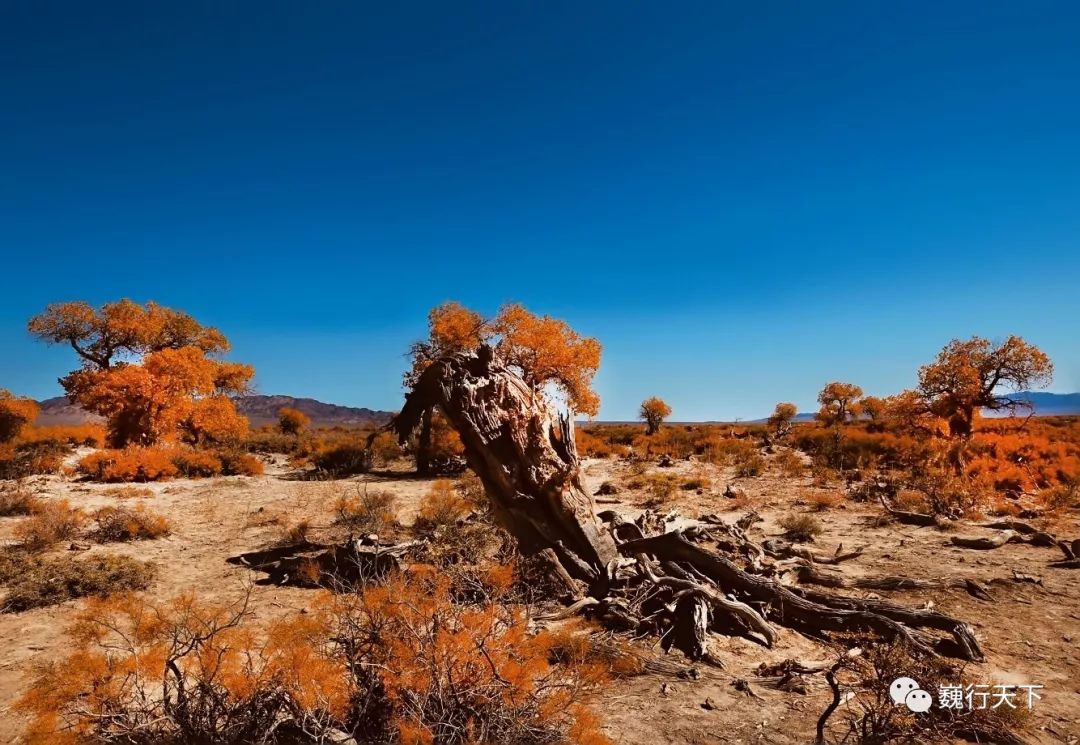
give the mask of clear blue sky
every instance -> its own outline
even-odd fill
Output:
[[[155,299],[219,327],[234,341],[234,358],[255,364],[261,392],[303,395],[343,404],[397,409],[405,349],[424,332],[426,310],[450,298],[490,313],[509,299],[566,319],[606,347],[598,381],[604,419],[631,418],[644,396],[662,395],[682,420],[762,416],[784,398],[809,408],[823,382],[843,378],[883,395],[913,384],[916,368],[953,336],[1020,334],[1049,352],[1058,368],[1053,391],[1080,390],[1080,7],[1073,3],[760,3],[528,2],[454,3],[268,2],[253,3],[4,2],[0,12],[0,235],[6,275],[0,295],[0,386],[40,398],[60,393],[55,378],[75,365],[71,351],[37,344],[25,332],[25,319],[53,300]]]

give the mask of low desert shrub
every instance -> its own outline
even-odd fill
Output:
[[[811,542],[824,531],[818,519],[809,514],[789,513],[781,518],[779,524],[789,539],[800,542]]]
[[[681,484],[681,488],[688,491],[703,490],[707,490],[712,487],[712,483],[711,479],[705,476],[696,475],[686,480]]]
[[[41,508],[42,502],[36,497],[21,483],[0,486],[0,517],[19,516],[29,515]]]
[[[356,742],[455,745],[486,743],[608,745],[586,703],[591,693],[604,683],[604,668],[564,653],[561,661],[549,633],[533,634],[523,613],[490,595],[471,603],[457,603],[448,576],[437,573],[421,578],[398,575],[359,594],[320,595],[307,611],[258,627],[245,603],[232,607],[208,605],[187,595],[169,603],[153,603],[133,595],[90,601],[71,629],[68,658],[39,667],[17,707],[33,717],[25,738],[32,742],[50,742],[67,733],[97,743],[277,742],[288,733],[288,742],[313,743],[344,735]]]
[[[110,483],[121,482],[146,482],[164,480],[177,476],[180,472],[173,461],[176,451],[171,449],[130,447],[123,449],[113,449],[97,451],[84,456],[77,464],[77,471],[92,480]]]
[[[203,478],[216,476],[221,474],[223,466],[221,459],[211,452],[196,450],[184,450],[177,452],[171,460],[181,475],[190,478]]]
[[[788,449],[782,449],[775,457],[773,461],[783,477],[790,478],[798,478],[803,476],[806,471],[806,465],[795,451]]]
[[[372,467],[372,454],[359,443],[345,443],[335,445],[315,453],[311,459],[317,470],[331,477],[339,477],[367,473]]]
[[[29,517],[14,527],[14,534],[24,548],[33,551],[43,550],[61,541],[70,540],[78,535],[85,521],[85,515],[81,510],[72,508],[67,500],[51,500],[41,502]]]
[[[456,523],[469,515],[472,511],[472,505],[462,497],[454,483],[446,479],[439,479],[434,482],[421,502],[419,511],[414,527],[422,534],[427,534],[438,528]]]
[[[252,454],[234,450],[224,450],[215,452],[216,457],[221,461],[222,467],[221,471],[224,476],[255,476],[264,474],[264,466],[262,460]]]
[[[111,487],[104,490],[102,495],[118,499],[146,498],[154,496],[154,490],[148,487],[139,487],[126,486],[122,487]]]
[[[345,527],[353,535],[375,534],[383,536],[396,524],[396,497],[392,492],[379,490],[370,491],[365,487],[358,487],[353,495],[341,495],[334,504],[335,524]]]
[[[92,515],[98,526],[92,535],[97,540],[103,542],[111,542],[155,539],[169,534],[171,530],[169,521],[163,516],[146,510],[142,504],[132,509],[124,507],[102,507]]]
[[[836,508],[842,503],[843,499],[841,495],[832,492],[822,491],[814,491],[807,495],[806,500],[811,510],[818,512],[824,512]]]
[[[660,504],[672,500],[680,486],[680,481],[678,477],[672,474],[658,474],[654,473],[634,477],[627,481],[626,485],[629,489],[644,491],[648,502],[652,504]]]
[[[25,429],[19,436],[19,442],[26,444],[49,443],[77,447],[102,447],[106,440],[106,433],[104,427],[99,424],[88,423],[79,425],[32,426]]]
[[[735,475],[741,477],[755,477],[761,475],[765,470],[767,463],[765,458],[756,447],[751,450],[745,450],[735,455],[732,462],[735,471]]]
[[[48,441],[27,442],[0,444],[0,479],[9,479],[16,480],[38,475],[50,475],[60,471],[65,457],[71,453],[71,446],[64,443]]]
[[[962,696],[969,687],[987,683],[981,675],[972,680],[964,668],[942,658],[923,655],[900,642],[870,645],[865,655],[852,659],[840,673],[841,684],[855,695],[850,703],[833,715],[843,723],[839,730],[856,743],[918,743],[966,741],[992,743],[1014,743],[1023,741],[1014,734],[1022,729],[1029,715],[1024,690],[1013,691],[1016,708],[1001,704],[994,706],[998,695],[991,688],[984,707],[978,705],[950,708],[934,705],[926,713],[914,715],[904,706],[898,706],[890,699],[890,685],[896,679],[904,677],[917,680],[923,690],[936,694],[946,687],[959,688]]]
[[[7,593],[3,603],[3,612],[16,612],[57,604],[73,599],[90,596],[106,596],[111,594],[147,589],[155,574],[152,565],[121,555],[101,554],[78,558],[67,556],[53,559],[23,554],[18,558],[19,570],[5,580],[0,574],[0,581],[7,586]]]

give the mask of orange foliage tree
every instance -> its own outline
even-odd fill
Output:
[[[39,408],[36,402],[30,398],[16,397],[8,390],[0,389],[0,443],[9,442],[15,439],[25,427],[33,422],[38,416]]]
[[[425,369],[436,360],[447,354],[475,349],[491,336],[490,326],[480,314],[466,308],[456,302],[450,301],[433,308],[428,315],[429,336],[426,340],[415,342],[410,348],[410,366],[403,376],[403,382],[406,389],[411,389]],[[438,422],[436,412],[427,409],[422,418],[415,453],[417,472],[423,474],[431,472],[443,443],[434,442],[437,432],[447,429]]]
[[[574,411],[594,416],[599,412],[600,399],[591,386],[600,363],[601,345],[596,339],[581,336],[564,321],[547,316],[537,316],[518,304],[505,304],[493,319],[487,320],[482,315],[455,302],[447,302],[429,312],[429,339],[414,343],[410,349],[411,365],[404,375],[405,388],[412,389],[421,374],[432,362],[450,353],[475,350],[482,344],[492,344],[499,357],[538,392],[550,388],[563,397],[568,407]],[[417,459],[418,471],[425,472],[432,456],[432,411],[427,411],[421,419]]]
[[[661,399],[654,396],[643,401],[640,406],[639,413],[639,418],[645,421],[647,428],[646,434],[651,435],[659,431],[661,424],[672,412],[671,407]]]
[[[310,418],[300,410],[290,407],[283,407],[278,412],[279,421],[278,423],[279,429],[282,434],[296,436],[300,435],[307,427],[310,423]]]
[[[862,389],[858,386],[853,384],[840,382],[829,382],[818,395],[818,401],[821,407],[817,415],[818,420],[829,426],[843,424],[859,413],[858,402],[863,393]]]
[[[1002,390],[1016,392],[1049,385],[1053,375],[1053,366],[1048,356],[1035,346],[1016,336],[1009,336],[1005,341],[995,344],[985,338],[973,337],[967,340],[953,340],[940,351],[935,361],[919,369],[919,391],[931,412],[947,420],[951,435],[967,438],[971,437],[976,416],[981,409],[1014,413],[1024,402],[1002,394]]]
[[[83,361],[82,367],[59,380],[68,396],[79,405],[106,418],[110,446],[145,445],[182,438],[194,444],[219,443],[242,437],[247,429],[247,420],[237,414],[229,395],[245,392],[254,371],[250,366],[218,360],[213,357],[228,350],[228,342],[218,330],[203,326],[187,314],[150,303],[143,306],[126,299],[96,308],[84,302],[55,303],[29,321],[29,332],[46,342],[70,345]]]
[[[776,404],[774,411],[768,418],[768,424],[774,428],[775,433],[779,436],[786,434],[789,430],[798,410],[796,404],[789,402],[781,402]]]

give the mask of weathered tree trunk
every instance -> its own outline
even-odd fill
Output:
[[[436,405],[461,437],[469,466],[482,480],[498,521],[517,538],[523,552],[530,554],[551,548],[569,575],[592,585],[606,577],[606,565],[618,556],[613,540],[596,519],[594,503],[581,484],[572,419],[553,416],[546,398],[495,359],[491,349],[483,346],[478,353],[462,353],[445,357],[427,368],[406,398],[405,406],[389,425],[403,443]]]
[[[432,452],[432,431],[434,408],[428,408],[422,413],[415,457],[417,475],[429,475],[432,470],[431,464]]]
[[[387,425],[403,443],[422,422],[426,412],[438,407],[461,437],[469,466],[482,480],[497,520],[515,536],[524,554],[539,554],[561,566],[566,582],[585,581],[591,597],[578,599],[572,609],[593,613],[606,625],[640,634],[656,633],[694,658],[708,656],[706,632],[735,629],[771,646],[778,638],[771,621],[814,635],[860,630],[906,641],[913,647],[932,654],[938,648],[972,661],[982,658],[978,643],[969,625],[931,610],[912,609],[886,602],[839,597],[784,585],[770,576],[781,572],[781,566],[768,564],[765,550],[748,539],[741,526],[723,524],[646,536],[641,525],[623,522],[616,513],[603,513],[607,527],[598,520],[591,496],[583,489],[571,418],[553,414],[545,397],[496,359],[490,347],[482,346],[477,352],[452,354],[431,364],[420,376],[399,414]],[[710,542],[732,555],[751,558],[747,569],[703,544]],[[919,585],[900,578],[887,578],[895,590]],[[949,633],[949,639],[935,638],[920,629]],[[722,529],[728,534],[720,541],[710,532]],[[818,576],[810,566],[811,579],[832,579]]]

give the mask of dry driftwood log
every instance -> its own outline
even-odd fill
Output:
[[[929,653],[938,648],[972,661],[983,658],[971,627],[960,621],[930,610],[910,609],[887,602],[844,598],[787,586],[767,575],[777,573],[763,549],[744,535],[753,518],[729,527],[721,521],[708,529],[723,533],[719,541],[707,530],[691,529],[648,535],[654,526],[648,522],[633,526],[606,513],[608,526],[598,519],[592,497],[583,489],[571,417],[553,414],[548,399],[499,361],[488,346],[474,352],[449,355],[429,365],[408,394],[403,409],[387,426],[403,443],[422,422],[424,413],[437,407],[460,435],[469,466],[481,478],[497,519],[516,539],[523,554],[547,553],[561,566],[565,576],[583,588],[571,610],[589,612],[608,627],[661,636],[664,645],[682,649],[692,658],[708,658],[707,638],[710,631],[740,632],[770,646],[777,638],[773,623],[818,636],[834,631],[861,631],[901,639]],[[723,550],[749,562],[747,570],[739,567]],[[948,639],[937,638],[925,629],[947,633]],[[722,551],[708,548],[711,541]]]

